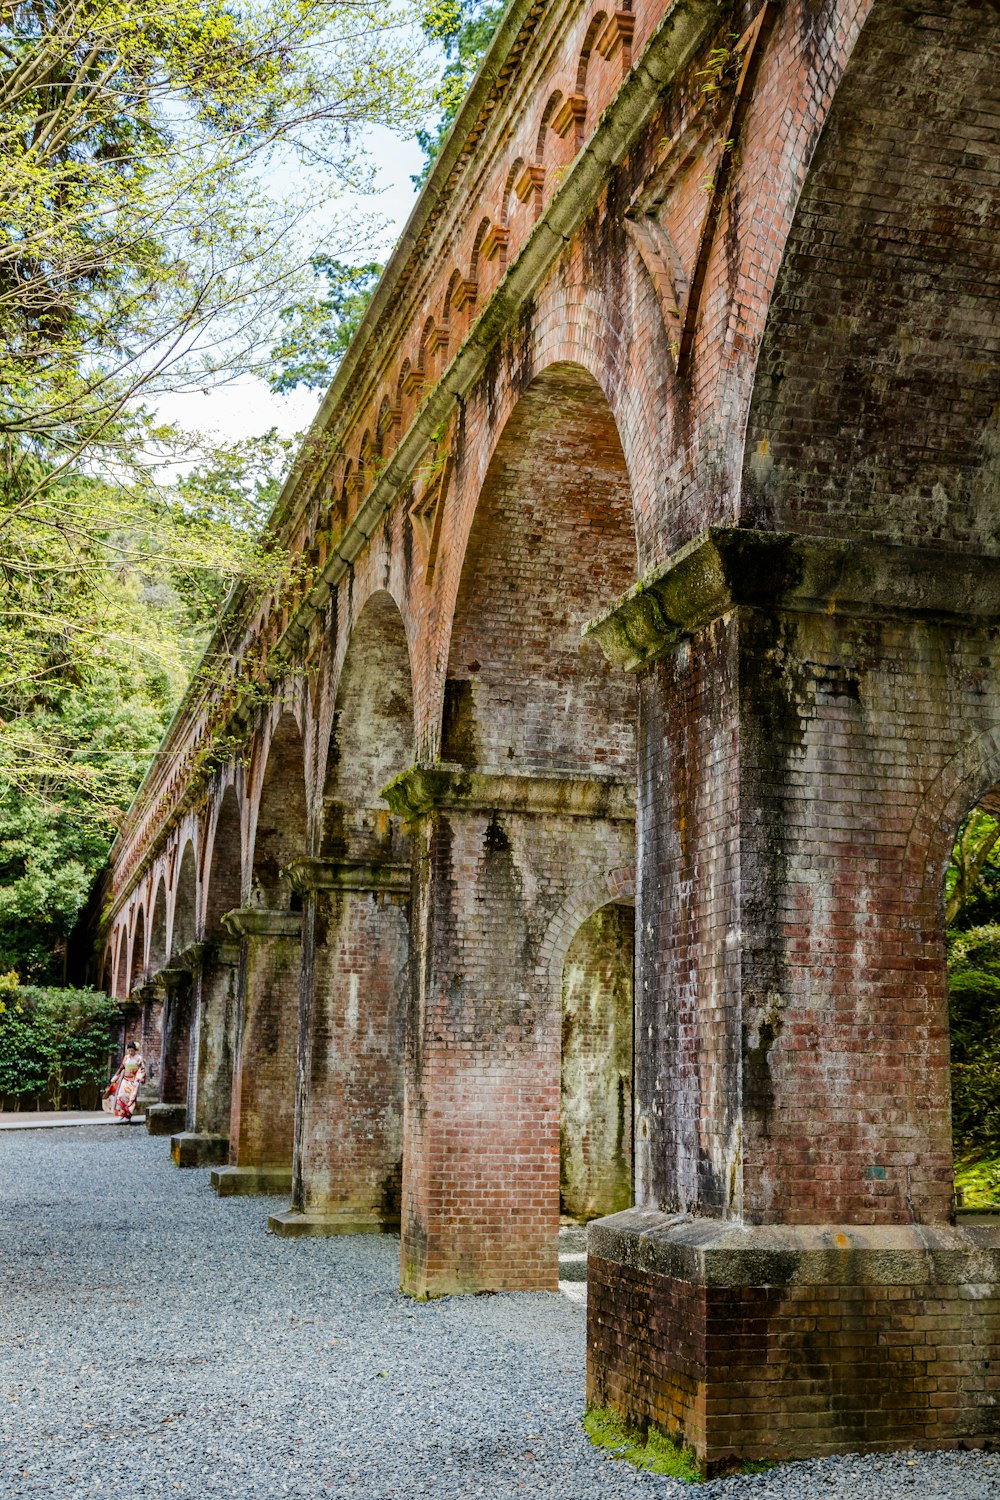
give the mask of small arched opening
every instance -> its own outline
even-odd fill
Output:
[[[633,1090],[633,979],[634,911],[630,904],[610,903],[586,918],[571,941],[563,964],[560,1099],[560,1209],[562,1218],[581,1223],[630,1207],[633,1200],[632,1168]]]

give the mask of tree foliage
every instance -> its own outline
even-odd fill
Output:
[[[113,1027],[119,1011],[116,1002],[94,990],[22,987],[15,973],[0,975],[0,1104],[6,1108],[32,1106],[43,1108],[94,1107],[108,1076],[108,1063]]]
[[[288,392],[300,385],[314,390],[328,387],[364,314],[383,268],[375,261],[355,267],[332,256],[321,255],[312,257],[311,265],[322,288],[312,295],[289,302],[280,312],[281,336],[273,348],[267,378],[272,390],[278,393]]]
[[[424,127],[417,130],[416,137],[426,157],[422,172],[412,180],[419,185],[423,182],[457,113],[481,61],[489,46],[506,7],[503,0],[436,0],[425,14],[424,29],[428,39],[440,46],[446,59],[433,97],[439,112],[437,123],[433,128]]]
[[[253,444],[205,445],[157,422],[158,398],[266,367],[277,336],[290,367],[300,356],[293,339],[313,333],[306,319],[281,313],[313,292],[310,253],[332,241],[349,251],[364,239],[364,225],[334,215],[339,194],[368,182],[358,134],[374,122],[409,133],[424,116],[428,99],[421,49],[413,45],[416,0],[156,0],[17,0],[0,12],[0,952],[34,978],[57,976],[51,953],[61,945],[236,577],[256,577],[266,587],[284,559],[256,544],[290,454],[273,432]],[[281,185],[294,164],[294,189]]]
[[[1000,1146],[1000,925],[994,923],[953,934],[949,942],[949,1020],[952,1066],[952,1097],[953,1129],[956,1145],[963,1149]]]

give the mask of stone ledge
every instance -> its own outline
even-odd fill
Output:
[[[260,1196],[290,1193],[292,1185],[292,1171],[290,1167],[252,1167],[225,1166],[211,1170],[210,1185],[221,1196]]]
[[[175,1165],[182,1168],[192,1168],[225,1165],[228,1159],[229,1140],[226,1135],[183,1131],[171,1137],[171,1158]]]
[[[418,763],[394,779],[381,792],[393,812],[411,822],[438,809],[458,809],[470,812],[494,812],[586,818],[633,822],[635,815],[635,788],[625,780],[611,777],[535,775],[492,771],[446,763]]]
[[[1000,614],[1000,558],[871,540],[845,540],[730,528],[709,528],[634,585],[616,606],[584,627],[582,634],[596,638],[611,663],[632,671],[668,653],[684,635],[698,631],[736,607],[902,618],[992,621]]]
[[[187,1115],[186,1104],[160,1102],[147,1106],[145,1121],[147,1133],[153,1136],[172,1136],[185,1127]]]
[[[301,938],[302,914],[285,910],[270,910],[263,908],[245,908],[231,911],[222,916],[222,922],[234,936],[282,938]]]
[[[312,891],[386,892],[392,894],[409,894],[411,884],[410,865],[401,863],[382,863],[375,861],[336,861],[308,858],[293,861],[284,871],[295,890],[303,894]]]
[[[701,1285],[717,1287],[784,1286],[826,1284],[895,1286],[937,1284],[970,1287],[969,1297],[985,1295],[984,1288],[1000,1288],[1000,1222],[959,1225],[839,1226],[742,1225],[724,1221],[631,1209],[588,1225],[588,1255],[599,1259]]]
[[[331,1237],[341,1235],[399,1233],[399,1220],[384,1220],[375,1215],[356,1212],[347,1212],[336,1214],[323,1214],[290,1210],[269,1217],[268,1228],[273,1233],[284,1238],[315,1237]]]

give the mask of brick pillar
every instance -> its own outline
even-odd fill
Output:
[[[195,944],[183,954],[193,973],[192,997],[193,1015],[185,1130],[171,1137],[171,1152],[177,1166],[224,1165],[228,1160],[234,1050],[238,1007],[239,943],[219,940]]]
[[[987,1443],[1000,1437],[1000,1375],[991,1359],[1000,1330],[1000,1227],[956,1225],[952,1206],[948,1058],[942,903],[943,866],[964,805],[922,813],[927,790],[944,781],[962,744],[1000,720],[1000,702],[972,684],[971,663],[1000,665],[990,629],[1000,604],[1000,566],[911,548],[715,531],[698,540],[594,628],[612,660],[643,672],[638,825],[636,1079],[637,1208],[590,1225],[588,1399],[680,1437],[711,1470],[738,1458],[798,1457],[859,1448]],[[955,618],[963,599],[982,620]]]
[[[442,766],[415,767],[386,791],[393,810],[411,819],[415,867],[413,930],[414,993],[407,1042],[401,1258],[403,1287],[419,1296],[488,1289],[556,1289],[559,1218],[561,965],[552,962],[553,922],[571,894],[600,873],[631,864],[633,831],[631,789],[612,779],[504,775]]]
[[[188,967],[171,967],[161,970],[157,978],[163,992],[160,1082],[160,1099],[146,1109],[146,1129],[153,1135],[172,1135],[179,1126],[183,1126],[186,1116],[187,1089],[192,1020],[192,973]]]
[[[229,1166],[212,1171],[212,1185],[222,1194],[290,1191],[295,1103],[296,1053],[301,957],[301,914],[285,910],[247,909],[229,913],[223,920],[229,931],[241,937],[240,996],[236,1060],[233,1074],[229,1142]]]
[[[155,981],[147,981],[133,993],[140,1008],[140,1033],[137,1039],[146,1066],[147,1081],[140,1091],[143,1103],[160,1100],[160,1089],[164,993],[161,986]]]
[[[388,862],[303,860],[289,869],[290,879],[303,896],[303,1001],[299,1051],[300,1084],[292,1210],[272,1217],[271,1228],[282,1235],[362,1233],[398,1228],[400,1216],[404,1036],[409,980],[409,865]]]

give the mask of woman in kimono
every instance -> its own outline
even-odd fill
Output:
[[[130,1041],[127,1045],[121,1064],[112,1078],[107,1092],[107,1096],[113,1096],[113,1111],[115,1118],[127,1123],[130,1121],[134,1110],[140,1085],[146,1081],[146,1073],[142,1057],[135,1043]]]

